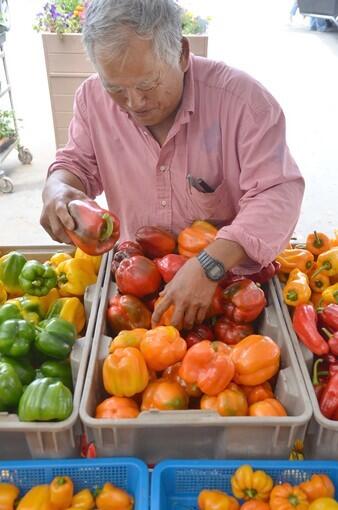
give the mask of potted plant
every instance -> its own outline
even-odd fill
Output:
[[[34,29],[42,34],[43,43],[52,110],[56,144],[57,148],[66,144],[68,137],[68,128],[72,115],[74,92],[86,78],[96,70],[86,55],[81,38],[82,27],[86,8],[90,0],[54,0],[46,3],[37,15]],[[197,55],[206,56],[208,39],[205,33],[210,19],[204,19],[185,11],[182,20],[183,33],[187,36],[190,42],[191,51]]]
[[[13,112],[6,110],[0,110],[0,153],[2,153],[10,146],[15,143],[16,139],[16,132],[14,126]]]

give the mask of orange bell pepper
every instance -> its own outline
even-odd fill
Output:
[[[15,503],[19,495],[20,491],[14,484],[8,483],[0,483],[0,510],[14,510],[15,506]]]
[[[207,340],[203,340],[190,348],[187,352],[183,360],[179,373],[180,377],[190,384],[196,384],[202,392],[208,395],[216,395],[225,389],[234,376],[235,368],[230,356],[231,348],[225,344],[218,342],[212,342]]]
[[[270,510],[270,507],[268,503],[260,500],[249,500],[247,501],[241,505],[240,510]]]
[[[287,416],[287,412],[281,403],[277,399],[273,398],[269,398],[264,400],[257,402],[249,406],[249,415],[258,417],[267,416]]]
[[[96,408],[95,418],[100,419],[131,419],[136,418],[139,414],[139,409],[135,401],[130,398],[113,396],[106,399],[99,404]]]
[[[252,499],[266,501],[268,500],[273,486],[273,480],[268,474],[260,470],[254,471],[250,465],[242,465],[235,472],[231,479],[232,492],[236,498],[241,499],[248,500]]]
[[[141,353],[137,348],[130,347],[116,349],[113,353],[108,355],[103,364],[103,382],[106,392],[112,395],[122,397],[130,397],[143,391],[147,386],[149,379],[149,375],[146,363]]]
[[[222,392],[218,394],[217,399],[217,407],[218,413],[222,416],[243,416],[247,415],[248,409],[248,404],[247,399],[243,391],[241,391],[240,387],[234,383],[230,383],[226,389]]]
[[[180,410],[187,409],[189,400],[188,396],[183,388],[177,382],[166,379],[158,379],[158,380],[151,382],[145,390],[143,394],[142,402],[141,411],[152,409],[165,410],[169,411],[172,410]]]
[[[310,300],[310,303],[312,303],[315,309],[322,307],[320,306],[324,306],[329,303],[325,303],[324,301],[321,293],[318,293],[312,292]]]
[[[248,404],[251,405],[257,402],[270,398],[274,398],[274,396],[271,385],[267,380],[263,383],[255,386],[242,386],[239,388],[243,391],[247,398]]]
[[[314,232],[308,235],[306,241],[306,249],[312,253],[313,255],[317,256],[331,248],[330,244],[330,240],[328,236],[324,233],[315,231]]]
[[[311,502],[319,498],[326,497],[330,498],[334,498],[335,494],[335,488],[333,483],[327,475],[323,474],[313,474],[311,479],[301,483],[299,487],[306,495],[309,502]]]
[[[50,495],[51,489],[50,485],[44,484],[32,487],[23,497],[20,501],[17,507],[16,506],[17,510],[55,510],[56,507],[51,503]]]
[[[294,269],[298,269],[303,272],[306,273],[310,271],[313,265],[314,261],[314,256],[310,251],[299,248],[295,248],[293,249],[286,249],[277,256],[276,259],[281,265],[280,271],[283,273],[290,273]]]
[[[323,497],[325,498],[319,498],[312,502],[311,503],[308,509],[309,510],[338,510],[338,502],[331,498]]]
[[[217,232],[217,228],[205,221],[197,220],[191,226],[186,228],[179,233],[178,240],[178,253],[187,257],[192,257],[197,255],[207,246],[215,239]]]
[[[320,273],[323,273],[330,277],[334,276],[338,274],[338,246],[332,248],[326,252],[322,253],[318,256],[317,263],[318,268],[314,275],[315,276]]]
[[[322,292],[323,303],[324,302],[330,304],[330,303],[337,304],[338,304],[338,283],[331,285]]]
[[[239,504],[237,500],[233,497],[229,495],[222,491],[216,490],[205,490],[200,491],[198,498],[198,506],[199,510],[239,510]]]
[[[166,369],[162,374],[162,378],[167,379],[178,382],[182,387],[185,391],[189,397],[193,397],[197,398],[201,397],[202,393],[196,384],[189,384],[184,381],[179,375],[179,371],[182,364],[183,363],[179,362],[171,366]]]
[[[218,403],[217,396],[213,396],[203,395],[200,401],[200,409],[209,411],[211,410],[217,413],[218,413]]]
[[[136,328],[131,330],[124,330],[120,331],[118,335],[113,339],[109,347],[109,352],[112,353],[117,349],[120,348],[130,347],[134,347],[139,349],[141,341],[144,337],[148,329],[140,328]]]
[[[272,339],[266,336],[258,335],[250,335],[237,344],[233,347],[231,357],[235,367],[234,383],[250,386],[255,386],[263,383],[269,379],[278,372],[280,361],[280,348]]]
[[[330,277],[322,273],[320,273],[316,275],[318,276],[310,275],[309,276],[309,281],[310,287],[312,291],[317,293],[321,293],[327,288],[330,286]]]
[[[338,247],[338,229],[335,229],[334,232],[334,237],[330,239],[330,246],[331,248],[336,247]]]
[[[157,326],[171,326],[172,324],[172,319],[175,311],[175,307],[174,305],[170,305],[160,318],[160,319],[157,324]],[[183,320],[181,320],[179,324],[175,327],[179,331],[183,329]],[[155,308],[161,302],[163,298],[160,297],[155,301],[154,306]]]
[[[295,269],[290,272],[288,280],[283,290],[283,295],[285,303],[290,306],[296,306],[300,304],[305,304],[309,302],[311,295],[311,289],[310,289],[308,276],[304,273],[297,269]]]
[[[309,506],[309,503],[306,495],[300,488],[291,486],[289,483],[282,483],[284,484],[276,485],[272,490],[270,496],[270,506],[271,510],[307,510]]]
[[[160,371],[164,370],[175,363],[182,360],[187,350],[187,346],[185,341],[180,335],[177,329],[172,326],[160,326],[146,332],[140,344],[140,349],[149,368],[156,371]]]
[[[72,501],[72,505],[71,508],[77,508],[83,510],[91,510],[95,508],[95,501],[93,496],[91,492],[88,488],[86,488],[73,495]]]
[[[130,496],[127,492],[120,488],[115,486],[108,482],[104,484],[102,489],[96,497],[96,506],[97,510],[133,510],[134,505],[134,501],[132,496]]]
[[[67,476],[56,476],[52,481],[50,485],[50,501],[53,507],[58,510],[65,510],[72,505],[73,491],[73,483],[71,479]]]

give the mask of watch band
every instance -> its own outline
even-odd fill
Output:
[[[210,280],[215,281],[219,281],[225,276],[226,272],[225,268],[223,263],[209,255],[205,250],[202,250],[197,258],[201,265],[206,275]]]

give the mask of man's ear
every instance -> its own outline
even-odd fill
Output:
[[[182,47],[180,59],[180,66],[182,71],[185,72],[187,71],[189,63],[190,48],[188,39],[186,37],[182,37],[182,42],[181,40]]]

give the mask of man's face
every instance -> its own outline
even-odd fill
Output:
[[[183,58],[179,66],[174,68],[156,58],[153,52],[151,41],[141,39],[133,33],[130,38],[130,45],[123,56],[108,63],[97,57],[97,68],[103,84],[107,91],[116,103],[124,110],[130,114],[137,123],[146,126],[157,126],[175,114],[181,100],[183,89],[184,72],[187,66],[187,58]]]

